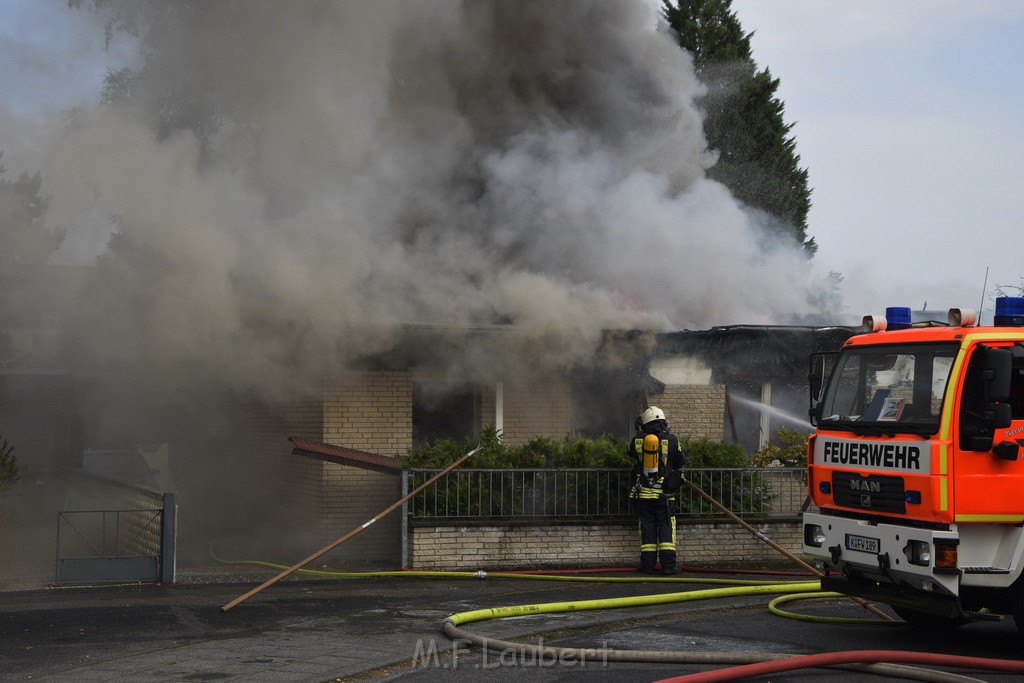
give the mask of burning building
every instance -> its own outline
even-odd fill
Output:
[[[696,99],[704,92],[690,58],[659,25],[656,6],[644,0],[545,2],[158,2],[81,2],[114,31],[125,30],[139,41],[139,61],[111,73],[100,107],[79,107],[56,132],[38,162],[51,203],[47,219],[70,229],[54,260],[91,266],[60,322],[77,399],[56,411],[68,417],[51,455],[44,446],[20,449],[26,468],[41,462],[72,466],[76,451],[117,444],[169,443],[181,507],[203,522],[188,528],[237,531],[239,538],[322,537],[360,517],[335,490],[364,491],[369,499],[392,498],[394,490],[357,479],[339,489],[335,465],[288,458],[286,436],[298,436],[389,455],[442,435],[465,435],[493,423],[509,438],[630,430],[636,407],[652,386],[644,365],[659,334],[726,324],[782,324],[813,312],[823,278],[796,245],[776,239],[759,217],[704,174],[716,158],[705,142]],[[725,401],[723,370],[705,358],[714,388],[694,435],[721,436]],[[683,392],[665,408],[686,416],[694,404]],[[641,330],[628,339],[609,330]],[[370,543],[352,551],[372,556]]]

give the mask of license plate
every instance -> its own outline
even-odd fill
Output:
[[[845,535],[845,544],[847,549],[868,553],[878,554],[880,550],[880,543],[879,539],[849,534]]]

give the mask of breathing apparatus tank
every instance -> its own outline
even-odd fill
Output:
[[[649,477],[655,476],[658,472],[660,452],[660,440],[658,436],[654,434],[648,434],[644,437],[642,446],[643,456],[642,466],[644,474]]]

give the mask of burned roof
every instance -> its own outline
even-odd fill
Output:
[[[856,332],[856,328],[839,326],[824,327],[735,325],[715,327],[707,330],[691,331],[687,330],[659,335],[654,356],[692,355],[700,357],[712,370],[717,380],[724,383],[740,377],[753,378],[806,374],[810,353],[839,350],[845,341]]]

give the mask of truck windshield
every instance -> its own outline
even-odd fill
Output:
[[[830,428],[847,429],[856,433],[904,433],[933,434],[937,431],[951,368],[959,345],[930,343],[852,347],[843,350],[836,362],[818,412],[820,425]]]

